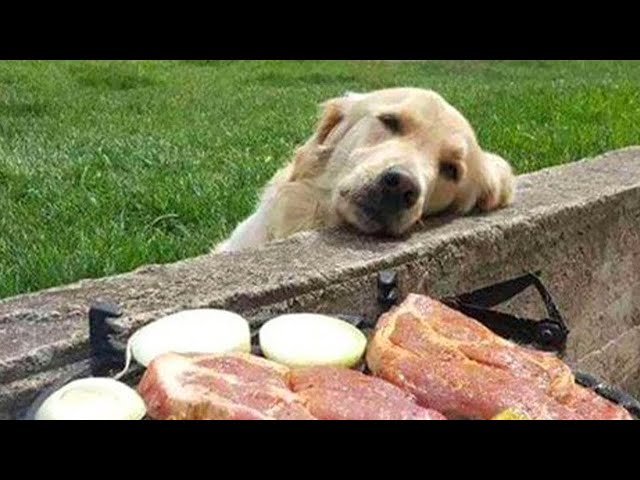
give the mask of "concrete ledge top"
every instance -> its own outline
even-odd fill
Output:
[[[71,285],[0,300],[0,378],[12,381],[44,369],[63,365],[69,361],[62,352],[79,351],[86,347],[88,332],[87,312],[90,304],[99,301],[110,301],[120,306],[126,314],[122,321],[130,328],[167,313],[187,308],[208,307],[227,308],[241,313],[251,311],[385,268],[402,265],[416,258],[437,255],[441,248],[471,236],[488,236],[534,222],[556,212],[578,209],[640,187],[640,147],[631,147],[573,163],[520,176],[515,205],[491,214],[457,218],[443,216],[427,220],[420,229],[402,241],[373,239],[345,231],[310,232],[268,245],[259,250],[230,254],[207,255],[171,264],[146,266],[130,273],[102,279],[86,280]]]

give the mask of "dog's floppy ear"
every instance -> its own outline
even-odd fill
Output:
[[[361,98],[363,94],[347,93],[343,96],[330,99],[321,104],[322,112],[314,134],[306,143],[297,149],[289,181],[296,181],[318,175],[323,169],[332,150],[332,146],[349,128],[344,119],[357,100]]]
[[[320,120],[316,128],[315,140],[320,145],[324,144],[325,141],[333,129],[343,120],[345,113],[342,107],[339,99],[333,99],[323,103],[321,106],[323,110]]]
[[[364,94],[352,92],[347,92],[341,97],[337,97],[324,102],[321,105],[322,111],[320,120],[316,128],[315,140],[318,145],[324,145],[330,135],[342,121],[355,103],[366,95]]]

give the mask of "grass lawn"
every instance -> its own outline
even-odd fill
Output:
[[[345,91],[409,85],[434,88],[461,110],[476,128],[482,144],[512,160],[518,172],[531,171],[640,142],[640,61],[448,61],[418,62],[214,61],[134,62],[74,61],[14,62],[0,61],[0,298],[82,279],[124,272],[146,263],[172,261],[206,252],[252,210],[259,189],[288,158],[294,147],[311,133],[320,101]]]

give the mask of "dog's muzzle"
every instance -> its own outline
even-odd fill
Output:
[[[386,170],[378,177],[373,185],[369,186],[359,205],[363,212],[372,220],[383,225],[388,225],[394,222],[400,214],[414,207],[420,196],[420,186],[414,176],[402,167],[395,166]]]

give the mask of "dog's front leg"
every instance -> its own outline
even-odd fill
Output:
[[[302,182],[288,182],[268,192],[264,197],[257,211],[238,226],[229,239],[219,245],[213,252],[229,252],[258,247],[270,241],[282,239],[299,232],[323,227],[330,224],[330,217],[327,212],[325,193]]]
[[[214,248],[214,253],[233,252],[260,246],[268,241],[268,233],[265,208],[261,206],[257,211],[238,225],[229,238]]]

